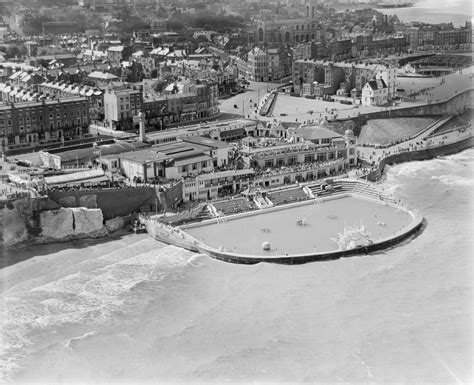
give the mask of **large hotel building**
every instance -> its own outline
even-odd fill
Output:
[[[89,118],[89,100],[85,97],[75,97],[57,100],[45,100],[36,102],[12,103],[0,106],[0,140],[2,152],[8,152],[14,150],[33,148],[49,142],[58,142],[81,136],[88,132]]]

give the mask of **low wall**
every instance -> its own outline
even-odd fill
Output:
[[[470,89],[459,93],[446,100],[410,107],[393,109],[385,111],[381,111],[367,114],[363,114],[367,117],[372,119],[377,118],[388,118],[412,116],[442,115],[458,113],[466,108],[470,108],[472,103],[472,99],[474,95],[474,89]]]
[[[300,264],[315,261],[332,260],[351,256],[364,254],[385,249],[391,247],[414,234],[422,227],[424,218],[419,214],[409,210],[404,207],[390,202],[388,196],[384,203],[389,205],[394,208],[403,210],[410,214],[412,220],[410,224],[392,236],[381,239],[369,245],[347,250],[339,250],[286,256],[274,256],[246,255],[228,252],[216,249],[205,244],[188,234],[182,230],[208,224],[215,224],[216,218],[195,224],[186,225],[176,229],[162,224],[157,224],[147,223],[147,228],[149,232],[155,239],[182,247],[192,251],[197,251],[223,261],[240,264],[254,264],[262,262],[278,263],[283,264]],[[359,198],[380,202],[372,197],[362,193],[354,194],[350,192],[345,192],[334,195],[325,197],[320,200],[327,201],[355,195]],[[315,200],[309,200],[271,208],[264,211],[266,212],[275,211],[288,209],[294,207],[313,204]],[[263,214],[263,211],[250,211],[252,212],[241,213],[226,217],[226,220],[232,220],[255,215]]]
[[[254,264],[262,262],[285,264],[301,264],[315,261],[334,260],[339,258],[365,254],[389,248],[393,246],[416,233],[422,226],[424,220],[422,216],[395,204],[387,203],[391,206],[398,209],[402,209],[408,212],[412,218],[412,222],[406,227],[394,235],[377,241],[369,245],[358,247],[348,250],[339,250],[305,254],[278,256],[260,256],[246,255],[217,250],[200,242],[197,247],[200,252],[222,261],[239,264]],[[337,198],[353,195],[350,193],[338,194]],[[357,194],[359,198],[373,200],[375,199]]]
[[[361,179],[366,179],[372,182],[379,180],[382,176],[386,164],[391,165],[405,162],[427,160],[440,156],[444,156],[454,154],[470,148],[474,146],[474,139],[472,136],[458,142],[436,147],[429,148],[415,151],[409,151],[390,155],[380,160],[377,169],[365,176],[361,177]]]
[[[353,249],[347,250],[319,253],[302,254],[298,255],[269,257],[259,256],[249,256],[223,252],[204,246],[198,246],[200,252],[208,255],[214,258],[227,262],[239,264],[254,264],[262,262],[285,264],[301,264],[318,261],[333,260],[341,258],[365,254],[386,249],[393,246],[416,233],[421,227],[423,223],[423,219],[421,217],[401,233],[393,237],[378,241],[366,246],[358,247]]]

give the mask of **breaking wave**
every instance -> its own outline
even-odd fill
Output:
[[[442,183],[446,185],[453,186],[473,186],[474,184],[474,179],[460,176],[458,175],[442,175],[440,176],[432,176],[431,179],[434,180],[438,180]]]
[[[121,248],[98,258],[85,259],[76,265],[76,270],[52,281],[36,285],[28,290],[14,289],[5,292],[0,305],[2,309],[2,339],[0,349],[0,378],[8,379],[9,374],[18,367],[17,363],[27,352],[27,348],[33,344],[32,337],[39,333],[69,325],[103,326],[113,324],[118,314],[132,314],[135,307],[143,305],[144,299],[134,295],[134,291],[139,285],[162,280],[179,273],[189,265],[199,266],[198,258],[180,248],[166,245],[149,238],[128,247]],[[79,341],[94,335],[98,332],[88,332],[81,336],[68,339],[63,345],[71,349]],[[63,254],[74,252],[70,250]]]

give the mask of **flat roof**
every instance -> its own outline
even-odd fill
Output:
[[[121,154],[120,158],[134,161],[140,163],[156,162],[173,159],[177,161],[196,157],[207,156],[205,153],[209,148],[198,144],[182,142],[175,142],[154,146],[150,148],[137,151],[131,151]]]
[[[190,135],[194,136],[193,133],[198,134],[201,132],[209,132],[213,130],[224,131],[229,129],[233,129],[241,127],[256,126],[257,124],[255,121],[246,119],[232,119],[230,120],[226,120],[203,123],[181,127],[174,128],[161,131],[147,133],[146,135],[149,140],[158,140],[161,138],[167,138],[175,136],[180,137]]]
[[[181,139],[185,142],[197,144],[208,147],[217,148],[223,148],[228,147],[228,143],[219,140],[215,140],[207,137],[199,136],[191,136]]]
[[[324,127],[318,126],[306,126],[308,127],[303,127],[292,130],[291,131],[298,135],[302,135],[305,140],[325,139],[340,138],[343,136],[335,132]]]
[[[102,169],[98,168],[99,169],[92,169],[90,170],[71,173],[46,177],[44,178],[46,183],[49,185],[70,183],[82,181],[83,182],[89,179],[94,179],[104,177],[105,173]]]
[[[59,153],[53,153],[53,155],[59,156],[62,162],[67,162],[89,158],[99,157],[99,155],[95,154],[96,150],[100,149],[101,156],[112,155],[118,154],[134,150],[135,149],[140,149],[144,147],[149,147],[149,145],[141,142],[129,143],[123,141],[119,141],[111,144],[98,145],[97,147],[90,147],[66,151]]]

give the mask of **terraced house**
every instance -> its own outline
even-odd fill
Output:
[[[0,107],[0,138],[2,151],[7,153],[13,150],[32,148],[49,143],[62,141],[80,137],[88,132],[89,118],[89,100],[84,97],[76,97],[56,100],[44,100],[39,102],[11,103]]]

